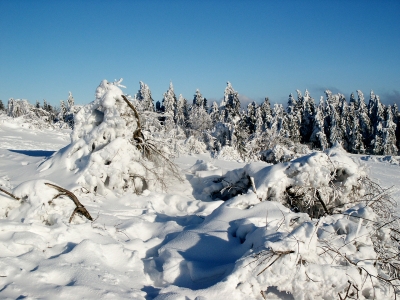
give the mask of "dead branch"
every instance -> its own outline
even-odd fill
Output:
[[[21,199],[12,194],[8,192],[1,188],[0,187],[0,191],[6,194],[16,200],[20,200]]]
[[[134,133],[132,138],[140,144],[143,143],[144,139],[143,132],[142,134],[140,120],[139,115],[136,109],[132,103],[127,99],[125,95],[121,95],[121,96],[128,106],[133,110],[136,120],[137,124],[137,128]]]
[[[93,220],[90,214],[86,209],[80,202],[76,196],[71,192],[59,186],[49,183],[45,183],[45,185],[52,187],[60,192],[60,193],[56,195],[53,199],[63,195],[68,197],[73,201],[76,206],[76,207],[71,216],[69,220],[70,224],[75,214],[78,213],[82,215],[88,219],[88,220],[93,221]]]

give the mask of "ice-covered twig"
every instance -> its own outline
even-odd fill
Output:
[[[88,220],[93,221],[93,220],[90,214],[86,209],[80,202],[76,196],[71,192],[59,186],[49,183],[45,183],[45,185],[52,187],[60,192],[60,193],[56,195],[53,199],[54,199],[60,196],[64,195],[68,197],[73,201],[76,206],[76,207],[71,216],[69,220],[70,224],[75,214],[78,213],[82,215],[88,219]]]

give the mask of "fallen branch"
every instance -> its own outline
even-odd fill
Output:
[[[21,199],[12,194],[8,192],[1,188],[0,187],[0,191],[6,194],[16,200],[20,200]]]
[[[57,198],[64,195],[68,197],[73,201],[76,206],[76,207],[71,216],[69,220],[70,224],[75,214],[78,213],[82,215],[88,219],[88,220],[93,221],[93,220],[90,214],[86,209],[80,202],[76,196],[71,192],[59,186],[49,183],[45,183],[45,185],[52,187],[60,192],[60,193],[56,195],[53,199]]]

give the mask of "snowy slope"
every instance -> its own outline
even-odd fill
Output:
[[[208,196],[214,179],[235,169],[242,169],[246,164],[232,161],[216,160],[205,154],[180,156],[176,159],[185,180],[174,184],[165,192],[146,191],[141,195],[130,194],[118,195],[112,193],[100,195],[73,185],[66,174],[49,175],[38,173],[38,166],[49,156],[69,143],[69,132],[26,129],[16,122],[4,118],[0,124],[0,186],[23,198],[21,203],[0,192],[0,299],[28,298],[33,299],[197,299],[306,299],[318,291],[332,299],[348,287],[347,278],[352,277],[356,283],[357,276],[351,268],[329,267],[323,264],[323,258],[314,254],[326,232],[334,232],[346,227],[348,236],[355,234],[363,246],[356,251],[350,247],[346,250],[349,255],[371,255],[370,241],[363,235],[359,220],[328,216],[320,223],[312,222],[307,215],[294,213],[277,202],[261,202],[252,191],[225,202],[212,200]],[[379,180],[383,186],[397,185],[400,178],[400,165],[374,159],[364,158],[363,162],[370,168],[372,176]],[[75,206],[69,198],[62,197],[52,200],[58,191],[44,185],[45,181],[70,187],[94,218],[93,223],[79,216],[67,223]],[[281,256],[273,266],[262,272],[276,257],[268,257],[264,249],[275,249]],[[372,288],[366,287],[360,298],[373,299]],[[367,215],[371,213],[360,208],[353,211],[354,215]],[[308,264],[294,265],[300,255]],[[383,299],[385,290],[376,292],[377,299]],[[399,192],[395,191],[396,200],[400,201]],[[269,166],[260,162],[259,168]],[[301,275],[306,273],[312,280]],[[338,247],[348,247],[342,243]]]

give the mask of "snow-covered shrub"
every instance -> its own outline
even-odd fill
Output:
[[[81,109],[75,116],[74,130],[71,134],[71,143],[59,151],[52,157],[40,166],[40,171],[52,172],[60,168],[77,175],[76,182],[90,191],[105,194],[107,189],[120,193],[128,191],[139,193],[146,189],[166,188],[167,184],[176,174],[175,166],[169,161],[167,156],[153,144],[145,140],[140,128],[137,116],[137,112],[132,109],[122,97],[123,93],[118,86],[120,82],[112,83],[103,80],[96,90],[96,99]]]
[[[240,169],[228,172],[220,182],[219,190],[214,191],[214,195],[223,190],[224,200],[241,193],[245,193],[250,188],[254,189],[260,201],[277,201],[289,207],[295,211],[307,212],[310,216],[315,217],[344,210],[358,202],[365,193],[362,179],[366,177],[366,172],[363,167],[351,159],[339,144],[325,152],[314,152],[291,161],[270,166],[260,163],[251,163]],[[232,195],[228,195],[225,191],[231,191]]]

